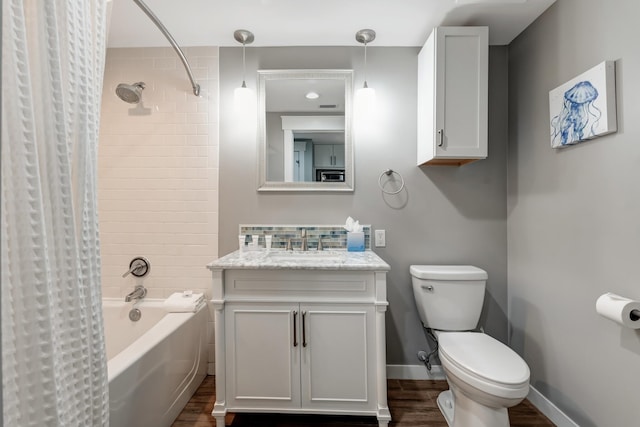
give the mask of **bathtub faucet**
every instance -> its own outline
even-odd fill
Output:
[[[147,293],[147,290],[141,285],[137,285],[134,290],[125,297],[125,302],[130,302],[133,300],[139,300],[145,297]]]

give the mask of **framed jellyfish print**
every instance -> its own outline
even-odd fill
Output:
[[[550,139],[552,148],[561,148],[576,144],[597,137],[617,131],[615,88],[615,61],[605,61],[549,92],[550,118]]]

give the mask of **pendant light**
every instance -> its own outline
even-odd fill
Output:
[[[367,80],[367,44],[375,40],[376,36],[376,32],[371,29],[362,29],[357,32],[355,37],[358,42],[364,44],[364,83],[362,88],[358,90],[358,96],[366,99],[372,101],[375,96],[375,92],[373,88],[369,88]]]
[[[254,37],[253,33],[247,30],[239,29],[234,32],[234,39],[242,44],[243,71],[242,78],[242,85],[234,90],[234,102],[237,109],[242,111],[250,104],[252,97],[251,90],[246,85],[246,63],[245,46],[252,43],[254,41]]]
[[[370,29],[362,29],[356,33],[355,37],[358,42],[364,44],[364,82],[362,87],[356,90],[355,97],[355,116],[357,132],[363,134],[370,131],[375,128],[377,106],[376,108],[376,97],[375,90],[369,87],[367,79],[367,45],[375,39],[376,35],[375,31]]]

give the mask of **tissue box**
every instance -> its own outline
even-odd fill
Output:
[[[347,232],[347,250],[353,252],[365,251],[365,243],[364,232]]]

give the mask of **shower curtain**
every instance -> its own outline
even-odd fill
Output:
[[[1,278],[3,421],[5,426],[108,426],[108,385],[101,306],[100,268],[96,192],[97,149],[106,35],[106,0],[2,0],[2,92],[1,199]]]

